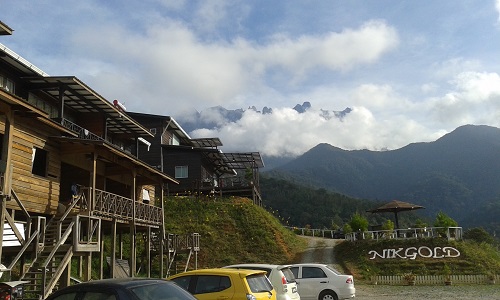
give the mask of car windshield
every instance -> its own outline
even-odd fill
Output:
[[[326,268],[327,268],[333,272],[334,274],[339,275],[341,274],[335,269],[327,265],[326,264]]]
[[[284,268],[280,270],[283,272],[283,273],[288,283],[291,283],[296,282],[295,277],[290,268]]]
[[[262,292],[269,292],[273,290],[273,286],[272,285],[264,274],[258,274],[254,275],[250,275],[246,277],[249,286],[251,291],[255,293]]]
[[[191,294],[180,288],[177,285],[164,283],[159,283],[155,284],[147,285],[135,287],[130,289],[140,300],[197,300]]]

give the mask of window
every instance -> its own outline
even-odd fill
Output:
[[[10,79],[2,75],[0,75],[0,88],[1,88],[7,91],[7,92],[14,93],[14,91],[15,83]]]
[[[229,278],[226,276],[200,275],[198,278],[194,293],[194,294],[198,294],[218,292],[225,290],[231,286]]]
[[[327,277],[323,270],[319,268],[313,267],[303,267],[302,272],[302,278],[325,278]]]
[[[33,148],[32,161],[32,174],[45,177],[47,176],[47,169],[48,153],[47,151],[40,148],[35,147]]]
[[[188,166],[176,166],[175,169],[175,178],[188,178]]]

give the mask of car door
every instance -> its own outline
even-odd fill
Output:
[[[193,288],[192,293],[198,300],[229,300],[233,298],[234,294],[234,288],[228,276],[210,275],[199,275]]]
[[[291,269],[295,276],[295,280],[299,283],[299,293],[301,300],[314,300],[318,299],[320,292],[327,287],[329,281],[327,276],[321,268],[313,266],[302,266],[298,267],[292,267]]]

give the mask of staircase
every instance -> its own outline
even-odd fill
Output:
[[[74,222],[72,219],[61,219],[61,217],[54,217],[47,225],[45,229],[45,236],[42,237],[44,245],[36,255],[28,270],[19,280],[30,281],[24,285],[24,300],[35,300],[44,299],[54,290],[58,288],[58,282],[66,267],[71,260],[73,254],[72,237],[72,233]]]

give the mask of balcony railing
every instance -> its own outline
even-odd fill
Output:
[[[101,137],[78,125],[68,120],[63,118],[61,121],[61,125],[62,125],[66,128],[77,133],[79,138],[81,139],[98,140],[103,141],[105,140]]]
[[[161,207],[159,207],[145,203],[131,200],[132,199],[98,189],[95,189],[95,197],[94,201],[90,201],[92,198],[92,188],[88,187],[80,187],[81,199],[87,200],[81,204],[80,210],[88,212],[95,216],[99,216],[120,219],[118,220],[130,221],[134,220],[139,223],[143,223],[157,225],[161,225],[163,221]],[[135,219],[134,216],[134,207],[135,209]]]

